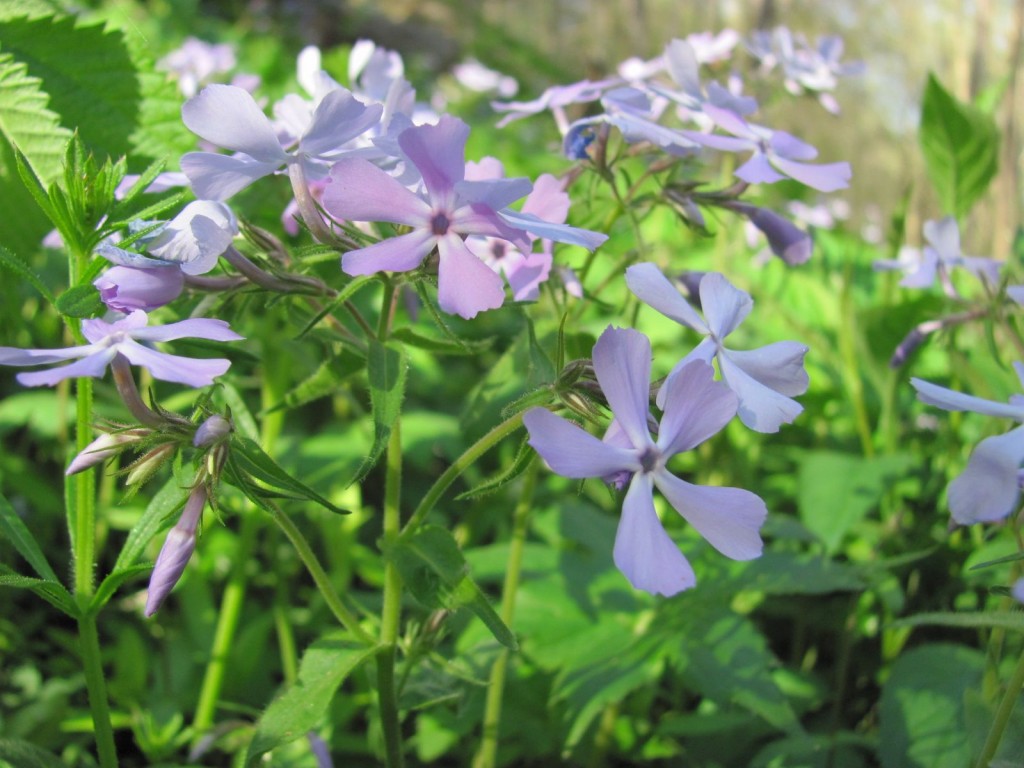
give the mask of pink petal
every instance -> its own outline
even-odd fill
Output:
[[[326,211],[339,220],[354,221],[382,221],[405,224],[411,226],[425,226],[431,218],[431,206],[385,172],[368,161],[360,158],[344,158],[333,166],[322,195],[322,204]]]
[[[687,301],[655,264],[647,262],[633,265],[626,270],[626,282],[631,291],[645,303],[667,317],[700,333],[706,334],[710,332],[709,328]]]
[[[285,162],[287,158],[269,120],[248,92],[236,86],[214,84],[206,87],[182,106],[182,118],[186,126],[195,134],[217,146],[248,155],[258,161],[280,164]]]
[[[423,125],[407,129],[398,137],[398,144],[421,173],[424,183],[432,200],[447,196],[457,182],[463,180],[465,171],[465,147],[470,127],[460,119],[443,115],[436,125]]]
[[[653,504],[651,476],[638,474],[633,478],[625,498],[614,544],[613,557],[615,564],[635,588],[654,594],[672,596],[697,584],[692,568],[675,543],[667,534],[658,518]]]
[[[646,336],[636,330],[609,326],[601,335],[593,349],[593,365],[600,386],[617,420],[631,440],[634,447],[642,450],[652,445],[647,419],[650,409],[650,384],[651,350],[650,343]]]
[[[659,395],[663,400],[664,413],[661,421],[657,443],[663,454],[669,456],[692,449],[723,429],[737,412],[737,397],[724,383],[714,381],[714,370],[706,363],[698,360],[689,363],[676,374],[667,379]]]
[[[763,546],[759,531],[767,515],[767,509],[762,499],[756,495],[744,489],[697,486],[684,481],[663,469],[654,473],[654,482],[677,512],[692,525],[713,547],[726,556],[736,560],[748,560],[760,556]]]
[[[523,422],[529,434],[529,443],[555,472],[569,478],[605,477],[624,471],[637,473],[641,468],[635,451],[604,443],[575,424],[542,408],[532,408],[524,414]]]
[[[438,298],[440,307],[445,311],[469,319],[482,311],[499,308],[505,299],[504,283],[501,277],[469,250],[461,238],[452,233],[437,240],[440,259],[438,270]]]
[[[947,495],[953,519],[963,525],[1001,520],[1016,511],[1020,494],[1019,471],[1024,459],[1024,427],[1019,427],[1005,434],[985,439],[974,450],[965,469],[949,486]]]
[[[545,221],[553,223],[565,223],[570,205],[570,199],[564,188],[564,182],[551,174],[544,173],[539,176],[534,182],[533,189],[527,197],[521,209],[523,213],[531,214]]]
[[[406,234],[384,240],[367,247],[343,254],[341,263],[342,271],[351,276],[374,274],[381,271],[404,272],[417,268],[434,247],[438,239],[428,230],[419,229]]]

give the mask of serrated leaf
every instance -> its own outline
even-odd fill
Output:
[[[55,308],[63,315],[75,318],[87,318],[96,315],[104,307],[98,291],[92,284],[84,284],[72,287],[60,294],[55,301]]]
[[[27,264],[6,248],[0,245],[0,266],[5,267],[27,281],[48,301],[52,304],[55,300],[53,295],[35,272],[30,269]]]
[[[0,131],[11,145],[23,154],[34,172],[46,184],[53,182],[59,177],[66,144],[71,139],[71,132],[60,125],[60,117],[48,108],[49,98],[42,89],[40,78],[29,76],[26,64],[15,60],[13,54],[6,52],[6,47],[0,54]]]
[[[946,211],[958,217],[965,215],[975,201],[983,195],[998,169],[999,145],[999,130],[993,118],[972,105],[962,103],[945,90],[933,74],[929,74],[923,99],[920,132],[920,140],[929,176]]]
[[[140,96],[135,69],[121,33],[94,23],[84,23],[71,16],[11,19],[0,23],[0,50],[13,55],[17,61],[27,66],[27,73],[41,80],[40,88],[49,96],[49,108],[59,115],[61,126],[75,130],[89,151],[114,158],[130,150],[129,138],[136,123]]]
[[[281,468],[255,441],[235,433],[231,439],[231,450],[229,456],[229,461],[236,471],[256,479],[292,498],[304,498],[316,502],[330,511],[340,514],[349,514],[349,511],[338,507]]]
[[[337,637],[328,637],[315,641],[303,654],[295,683],[286,687],[261,715],[256,725],[256,732],[246,754],[246,765],[250,765],[266,752],[303,736],[318,725],[344,679],[377,652],[376,647],[368,647]]]
[[[465,558],[457,543],[449,531],[440,527],[427,525],[410,537],[401,539],[387,555],[396,564],[405,583],[416,598],[427,608],[454,610],[463,607],[468,608],[480,618],[498,642],[512,650],[519,649],[515,636],[492,607],[489,601],[469,575]]]
[[[407,371],[407,364],[404,348],[399,345],[383,344],[376,340],[372,340],[368,348],[367,359],[368,379],[374,427],[374,438],[370,451],[356,472],[351,484],[360,482],[379,459],[388,443],[393,426],[401,414]]]
[[[4,496],[0,494],[0,532],[42,579],[55,582],[59,582],[57,575],[49,564],[34,537],[25,525]]]
[[[0,572],[0,586],[5,586],[28,589],[33,592],[70,617],[77,618],[78,614],[78,609],[71,595],[63,585],[54,580],[33,578],[9,572]]]

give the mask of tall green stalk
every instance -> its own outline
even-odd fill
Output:
[[[1024,686],[1024,653],[1022,653],[998,707],[991,727],[980,755],[974,768],[988,768],[996,753],[1017,701]]]
[[[395,563],[389,558],[385,562],[383,603],[379,641],[381,645],[376,657],[379,707],[385,746],[386,765],[390,768],[400,768],[404,761],[402,745],[400,713],[398,706],[395,667],[398,634],[400,623],[402,581]],[[398,539],[401,530],[400,507],[400,493],[402,466],[400,420],[397,420],[392,429],[387,449],[383,525],[383,548],[385,553],[390,552]]]
[[[514,513],[513,527],[503,588],[500,613],[503,623],[511,628],[514,617],[516,595],[520,580],[523,556],[537,476],[538,463],[534,460],[525,472],[521,494]],[[503,697],[510,652],[508,648],[503,648],[493,664],[489,680],[484,712],[481,743],[472,768],[495,768]]]

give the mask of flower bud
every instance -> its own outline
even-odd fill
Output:
[[[94,286],[99,290],[101,299],[111,310],[128,313],[137,310],[149,311],[165,305],[177,298],[182,292],[184,285],[184,274],[177,265],[146,268],[139,268],[128,266],[113,266],[94,281]]]
[[[165,443],[149,451],[134,464],[125,481],[126,485],[140,484],[146,481],[173,455],[176,446],[172,443]]]
[[[232,431],[232,426],[229,420],[219,415],[215,414],[204,421],[197,429],[192,442],[193,446],[198,448],[207,447],[219,442]]]
[[[196,541],[195,534],[197,526],[207,499],[205,486],[199,485],[190,494],[177,524],[169,531],[153,569],[149,583],[145,613],[148,618],[154,614],[179,580],[195,548]]]
[[[794,266],[804,263],[809,260],[813,252],[813,241],[812,237],[785,218],[769,210],[741,202],[731,202],[722,206],[746,216],[753,226],[762,232],[767,239],[772,253],[781,258],[787,265]]]
[[[66,470],[66,476],[72,475],[97,465],[124,449],[127,445],[138,441],[147,434],[149,430],[131,430],[126,432],[106,433],[102,434],[74,457]]]

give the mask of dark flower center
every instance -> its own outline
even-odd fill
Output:
[[[436,236],[441,236],[446,234],[450,226],[450,221],[444,213],[436,213],[431,221],[431,227],[432,233]]]
[[[650,473],[656,468],[659,456],[657,449],[653,447],[648,447],[640,457],[639,460],[644,473]]]

